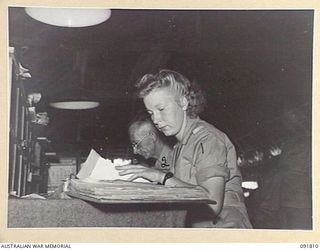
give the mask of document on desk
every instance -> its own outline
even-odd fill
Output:
[[[115,166],[130,164],[132,162],[129,160],[115,159],[113,163],[110,159],[105,159],[98,154],[95,150],[91,149],[90,153],[85,162],[81,164],[81,168],[77,176],[80,179],[84,181],[92,182],[100,180],[128,180],[131,175],[121,176],[119,175],[119,171],[115,169]],[[134,181],[137,182],[149,182],[147,179],[139,178]]]
[[[77,175],[78,179],[69,179],[66,186],[66,193],[71,196],[77,198],[98,203],[138,203],[181,202],[202,202],[214,204],[216,202],[209,199],[207,193],[202,188],[197,186],[185,187],[168,187],[161,185],[157,185],[142,178],[137,179],[135,182],[128,181],[129,176],[120,176],[118,172],[115,168],[115,165],[131,163],[124,160],[111,161],[102,157],[95,151],[92,149],[87,159],[82,165],[81,169]]]

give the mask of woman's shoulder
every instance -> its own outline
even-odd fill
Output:
[[[217,128],[213,125],[203,120],[199,119],[196,123],[196,125],[192,132],[192,133],[196,134],[199,133],[199,134],[201,133],[214,136],[220,138],[225,138],[226,136],[226,134]]]
[[[194,129],[193,129],[192,133],[197,140],[206,141],[210,141],[214,140],[215,141],[219,141],[229,148],[233,146],[232,142],[226,134],[217,128],[213,125],[203,120],[199,119],[195,124]]]

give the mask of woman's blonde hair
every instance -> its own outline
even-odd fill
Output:
[[[190,81],[185,77],[179,73],[171,70],[161,70],[156,74],[147,74],[142,77],[136,84],[137,92],[139,98],[143,98],[147,96],[151,92],[156,89],[164,88],[169,87],[176,95],[178,101],[181,97],[185,97],[188,101],[187,115],[192,118],[197,117],[203,110],[205,106],[206,102],[205,97],[203,92],[196,83]]]

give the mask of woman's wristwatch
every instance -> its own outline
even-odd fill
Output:
[[[171,172],[167,172],[165,175],[161,184],[164,185],[165,185],[166,181],[174,176],[175,175]]]

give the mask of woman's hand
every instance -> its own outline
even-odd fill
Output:
[[[133,175],[127,180],[132,181],[140,177],[144,178],[152,182],[162,183],[165,173],[159,170],[153,169],[138,164],[136,165],[130,165],[116,166],[115,168],[119,171],[119,175],[121,176],[126,175]]]

